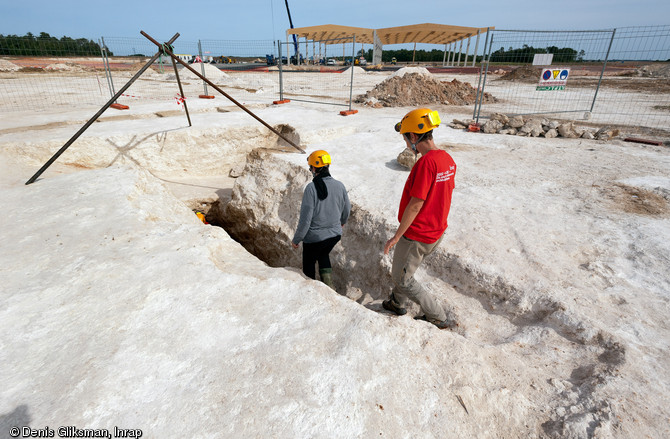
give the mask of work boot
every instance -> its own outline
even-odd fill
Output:
[[[332,289],[335,290],[332,277],[332,268],[325,268],[323,269],[319,269],[320,280]]]
[[[386,310],[393,312],[398,315],[403,315],[407,313],[406,309],[399,306],[396,301],[393,294],[391,294],[389,298],[389,300],[386,300],[382,302],[382,307]]]
[[[448,329],[452,330],[459,326],[456,321],[452,320],[447,317],[444,321],[441,321],[433,319],[429,319],[424,315],[414,317],[415,320],[422,320],[427,321],[431,323],[440,329]]]

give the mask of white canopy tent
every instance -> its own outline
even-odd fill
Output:
[[[459,62],[462,51],[463,40],[467,40],[466,59],[469,53],[470,38],[476,35],[476,45],[473,53],[476,54],[480,35],[494,29],[494,27],[478,28],[427,23],[413,25],[375,29],[344,26],[330,24],[317,26],[297,28],[287,30],[287,38],[291,35],[295,35],[299,38],[304,38],[306,43],[313,42],[319,42],[325,44],[340,44],[342,38],[355,38],[356,43],[374,44],[373,57],[373,64],[381,63],[381,53],[383,45],[414,43],[416,49],[416,43],[435,44],[444,45],[445,57],[446,62],[447,45],[460,43]],[[473,65],[476,58],[473,57]]]

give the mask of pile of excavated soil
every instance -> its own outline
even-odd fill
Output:
[[[208,63],[200,64],[202,63],[196,63],[190,66],[200,74],[204,65],[205,77],[208,79],[215,82],[229,77],[229,76],[218,68]],[[200,78],[194,74],[189,70],[185,68],[181,68],[179,72],[180,79],[185,80],[200,80]],[[167,77],[170,81],[176,79],[176,76],[173,74]]]
[[[353,73],[356,75],[363,75],[368,73],[362,68],[357,66],[353,66],[348,68],[341,73],[346,74],[351,74],[351,70],[353,69]]]
[[[53,63],[48,65],[43,69],[46,71],[52,71],[73,72],[82,72],[86,71],[81,65],[74,63],[69,62],[67,63]]]
[[[372,90],[356,98],[355,102],[375,107],[388,107],[413,106],[433,104],[456,105],[469,105],[474,104],[477,96],[477,90],[468,83],[464,83],[455,79],[451,81],[440,81],[428,75],[417,73],[408,73],[402,76],[393,76],[380,83]],[[485,92],[484,101],[488,103],[497,102],[496,98]]]
[[[0,60],[0,71],[16,71],[20,69],[20,67],[13,63],[7,60],[1,59]]]
[[[665,78],[670,78],[670,63],[660,63],[658,64],[652,64],[641,66],[637,71],[638,76],[648,77]]]
[[[144,78],[154,78],[156,79],[163,78],[165,74],[167,73],[174,72],[172,66],[163,66],[162,71],[166,73],[162,73],[158,70],[162,67],[155,64],[146,69],[142,76]],[[146,65],[143,63],[136,63],[129,69],[130,73],[135,74]]]
[[[518,67],[500,77],[501,80],[507,80],[511,81],[520,80],[525,81],[530,80],[537,81],[541,76],[542,68],[527,65]]]

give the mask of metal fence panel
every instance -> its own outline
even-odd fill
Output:
[[[544,31],[492,30],[482,70],[481,90],[492,95],[498,102],[482,104],[481,100],[475,108],[474,118],[487,117],[494,113],[530,115],[534,114],[581,120],[589,120],[594,123],[653,128],[665,130],[670,129],[670,94],[668,64],[670,57],[670,26],[651,26],[598,31]],[[570,72],[564,86],[543,87],[542,74],[546,69]],[[552,54],[550,65],[543,65],[541,57]]]
[[[208,57],[217,68],[223,72],[221,82],[213,81],[233,97],[239,97],[246,102],[269,103],[279,98],[280,93],[279,86],[279,72],[277,67],[272,65],[270,58],[277,50],[277,42],[270,40],[244,41],[222,40],[202,40],[202,55],[207,61]],[[204,75],[210,79],[208,75]]]
[[[54,109],[103,105],[110,97],[99,46],[94,42],[87,40],[74,40],[67,38],[57,39],[44,34],[38,37],[32,36],[19,37],[15,36],[0,36],[0,103],[0,112],[7,112],[28,110],[37,111]]]
[[[670,25],[665,26],[629,27],[616,29],[607,62],[606,73],[600,84],[600,88],[591,112],[593,121],[602,120],[612,124],[621,123],[627,125],[661,129],[670,134]],[[613,71],[615,75],[608,75],[608,71]]]
[[[0,38],[0,112],[21,111],[52,111],[59,108],[100,108],[158,51],[155,45],[144,37],[104,37],[85,46],[86,52],[81,51],[82,44],[50,38],[44,41],[37,38]],[[199,57],[201,61],[190,65],[239,102],[268,104],[279,98],[279,72],[277,66],[268,65],[266,55],[275,55],[278,43],[272,40],[250,41],[236,41],[216,40],[188,41],[177,39],[173,46],[173,52],[186,62]],[[184,96],[180,94],[172,61],[168,56],[162,56],[118,98],[118,103],[130,106],[148,103],[164,103],[179,109],[184,101],[192,101],[210,95],[216,98],[215,105],[228,105],[227,100],[190,71],[177,63]]]
[[[493,95],[499,102],[482,104],[480,99],[475,108],[475,117],[487,117],[494,112],[510,114],[543,114],[582,120],[590,117],[590,122],[670,130],[670,85],[668,67],[670,59],[670,25],[594,31],[556,31],[494,30],[487,37],[480,90]],[[59,40],[44,34],[37,37],[0,36],[0,112],[93,108],[100,107],[143,66],[156,51],[155,45],[143,37],[127,38],[106,37],[96,41],[63,39]],[[176,40],[173,51],[187,61],[197,56],[206,63],[195,64],[199,71],[241,103],[269,103],[279,98],[350,107],[356,67],[350,70],[344,64],[358,57],[355,39],[342,40],[300,43],[299,50],[300,65],[278,64],[276,60],[293,55],[293,44],[275,41],[228,41],[210,40],[194,41]],[[157,101],[169,103],[177,108],[182,98],[196,100],[201,95],[217,95],[201,80],[178,64],[185,97],[180,96],[171,60],[162,57],[120,97],[119,102],[128,105]],[[552,67],[570,68],[570,75],[563,90],[537,90],[543,66],[534,65],[529,53],[553,54]],[[460,47],[449,47],[443,58],[445,65],[459,65]],[[460,63],[469,64],[472,60],[466,43]]]
[[[280,64],[280,72],[281,98],[298,101],[342,106],[346,106],[351,110],[353,84],[355,76],[356,67],[355,38],[342,38],[344,39],[316,41],[300,46],[296,56],[293,43],[279,42],[279,48],[278,59],[283,60]],[[314,88],[318,88],[318,94],[313,93]]]
[[[173,46],[173,53],[236,100],[248,103],[270,103],[279,97],[278,70],[268,65],[266,55],[272,55],[276,50],[276,43],[270,40],[248,41],[215,40],[185,41],[177,40]],[[122,97],[124,104],[131,105],[135,102],[152,101],[173,102],[178,105],[181,99],[192,100],[212,95],[217,99],[226,99],[187,69],[176,63],[184,95],[180,95],[172,60],[167,56],[161,56],[147,72]],[[103,38],[106,48],[115,55],[111,59],[117,59],[116,54],[136,53],[139,66],[144,64],[148,57],[156,53],[156,46],[148,41],[138,38],[107,38]],[[111,72],[114,84],[127,82],[132,72],[112,68]]]

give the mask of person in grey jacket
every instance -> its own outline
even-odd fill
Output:
[[[332,268],[329,255],[334,246],[341,240],[342,228],[347,222],[350,212],[350,203],[345,186],[339,181],[330,176],[329,169],[331,158],[325,150],[319,150],[312,153],[307,160],[314,180],[305,187],[301,206],[299,221],[292,242],[292,246],[297,249],[303,241],[303,273],[312,279],[316,279],[316,265],[318,261],[320,280],[333,289]]]

